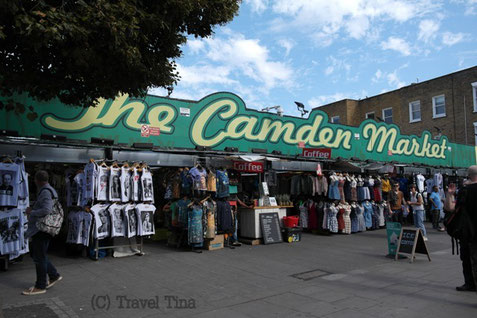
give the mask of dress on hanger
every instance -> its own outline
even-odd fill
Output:
[[[364,210],[364,214],[365,224],[366,228],[372,228],[373,224],[372,219],[373,213],[374,213],[372,205],[370,202],[366,202],[363,204]]]
[[[305,205],[305,203],[302,203],[299,207],[300,214],[299,217],[299,222],[300,226],[304,229],[307,229],[308,227],[308,209]]]
[[[350,216],[351,212],[351,206],[347,205],[344,209],[344,216],[343,214],[344,223],[345,227],[343,233],[347,234],[351,234],[351,220]]]
[[[354,177],[351,181],[350,185],[351,187],[351,201],[358,201],[357,186],[356,178],[355,180]]]
[[[337,180],[330,179],[328,195],[328,198],[334,200],[340,200],[340,192],[338,186],[339,181]]]
[[[344,178],[340,178],[338,182],[339,195],[339,199],[342,201],[343,201],[347,200],[345,198],[344,188],[345,180]]]
[[[346,178],[345,180],[344,187],[344,191],[345,201],[348,202],[352,201],[351,190],[351,181]]]
[[[314,230],[318,229],[318,218],[316,206],[316,203],[310,200],[307,205],[308,205],[308,227],[310,230]]]
[[[365,231],[366,231],[366,225],[364,215],[364,208],[362,205],[358,205],[356,210],[358,218],[358,231],[362,232]]]
[[[344,232],[345,228],[345,226],[344,215],[345,211],[344,207],[339,207],[337,218],[338,225],[338,229],[340,232]]]
[[[351,206],[350,218],[351,222],[351,233],[355,233],[359,231],[359,225],[358,220],[357,207],[355,206],[356,207]]]
[[[381,191],[381,181],[379,180],[375,180],[374,186],[373,189],[374,195],[374,199],[376,202],[380,202],[383,201]]]
[[[337,220],[338,208],[332,205],[331,205],[328,210],[327,217],[327,228],[333,233],[338,233],[338,222]]]

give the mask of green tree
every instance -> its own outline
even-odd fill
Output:
[[[120,93],[127,93],[133,96],[141,96],[152,86],[168,88],[175,84],[179,79],[174,60],[182,55],[180,47],[186,42],[187,36],[206,37],[212,35],[214,26],[226,24],[237,14],[241,0],[44,0],[40,1],[26,0],[0,0],[0,94],[7,95],[26,92],[36,99],[47,100],[57,97],[64,103],[87,107],[93,105],[98,98],[113,98]]]

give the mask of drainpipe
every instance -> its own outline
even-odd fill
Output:
[[[464,112],[464,119],[465,135],[465,143],[468,144],[468,137],[467,124],[466,107],[466,102],[465,93],[463,97],[464,98],[463,102]]]
[[[451,77],[452,81],[452,100],[453,114],[454,132],[454,141],[457,142],[457,135],[456,126],[455,109],[455,101],[454,84],[454,76]]]

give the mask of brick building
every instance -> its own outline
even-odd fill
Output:
[[[319,107],[319,110],[326,112],[332,122],[353,126],[359,126],[362,121],[368,118],[398,125],[402,133],[420,135],[424,129],[431,132],[433,136],[438,136],[439,132],[448,137],[450,141],[464,144],[477,145],[477,66],[426,81],[409,85],[396,90],[360,100],[345,99]]]

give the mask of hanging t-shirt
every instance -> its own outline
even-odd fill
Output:
[[[85,166],[84,171],[85,179],[83,199],[86,202],[93,199],[95,194],[95,188],[96,180],[98,172],[98,168],[96,164],[94,162],[90,162]]]
[[[12,260],[20,256],[29,252],[29,241],[27,237],[25,237],[25,234],[28,227],[28,220],[25,212],[23,210],[20,214],[20,231],[19,250],[15,250],[11,252],[9,252],[9,260]]]
[[[127,237],[129,238],[133,237],[137,235],[137,221],[136,210],[136,206],[132,204],[127,204],[124,209],[124,213],[126,218],[127,226],[126,230],[127,232]]]
[[[154,197],[153,192],[153,186],[152,175],[149,170],[144,169],[142,173],[141,179],[142,191],[142,201],[153,201]]]
[[[20,209],[15,208],[10,210],[4,211],[0,211],[0,254],[8,254],[18,252],[21,248],[23,242],[23,238],[21,234],[23,226],[22,221],[21,213]]]
[[[18,200],[18,189],[20,185],[21,171],[20,166],[14,163],[0,163],[0,206],[7,207],[16,207]]]
[[[18,199],[17,208],[21,209],[22,210],[26,209],[29,205],[29,199],[28,178],[28,174],[26,171],[24,163],[24,158],[17,157],[16,159],[15,157],[15,162],[20,168],[21,173],[20,176],[20,183],[18,189]]]
[[[84,173],[79,173],[75,176],[74,180],[76,184],[76,189],[77,196],[76,201],[76,205],[81,206],[83,202],[83,198],[84,190],[83,192],[84,186]]]
[[[136,207],[138,226],[137,236],[142,236],[151,235],[155,234],[154,219],[154,213],[156,209],[154,205],[148,204],[137,204]]]
[[[81,220],[82,224],[81,229],[81,241],[80,243],[85,246],[89,246],[89,241],[91,230],[92,219],[92,215],[90,213],[83,211],[81,214]]]
[[[138,172],[137,168],[134,168],[133,171],[131,180],[132,188],[132,200],[135,201],[141,201],[142,197],[141,190],[141,183],[140,185],[141,180],[139,170]]]
[[[130,168],[128,167],[122,167],[121,170],[121,201],[124,202],[129,202],[131,199],[131,177]]]
[[[425,183],[426,183],[426,187],[427,193],[432,193],[433,189],[432,189],[434,185],[434,181],[431,177],[431,179],[427,179]]]
[[[77,189],[77,185],[75,179],[74,181],[75,174],[75,170],[71,169],[69,169],[65,171],[65,175],[66,201],[67,207],[77,206],[77,196],[78,198]]]
[[[125,205],[117,204],[112,204],[109,208],[110,215],[111,219],[111,237],[122,237],[126,236],[126,233],[127,221],[124,215],[124,211]]]
[[[108,201],[109,199],[109,177],[110,171],[109,167],[107,167],[99,166],[97,182],[97,200],[102,201]]]
[[[416,177],[417,185],[419,192],[424,192],[424,188],[425,178],[422,174],[418,174]]]
[[[217,198],[224,198],[229,196],[229,180],[228,176],[227,171],[217,170],[216,174],[217,178],[217,183],[216,188],[217,192],[216,194]]]
[[[192,178],[193,182],[193,188],[194,190],[205,191],[207,190],[207,172],[204,168],[192,167],[194,168],[190,169],[189,174]]]
[[[121,182],[120,178],[121,170],[120,168],[112,168],[110,169],[110,173],[109,186],[110,186],[109,190],[110,198],[109,196],[110,201],[116,202],[121,201]]]
[[[82,217],[80,211],[70,211],[68,215],[68,231],[66,241],[66,243],[77,244],[81,244],[82,225],[81,221]]]
[[[110,218],[108,210],[110,204],[95,204],[91,209],[94,215],[95,225],[95,238],[99,239],[103,239],[110,236]]]

